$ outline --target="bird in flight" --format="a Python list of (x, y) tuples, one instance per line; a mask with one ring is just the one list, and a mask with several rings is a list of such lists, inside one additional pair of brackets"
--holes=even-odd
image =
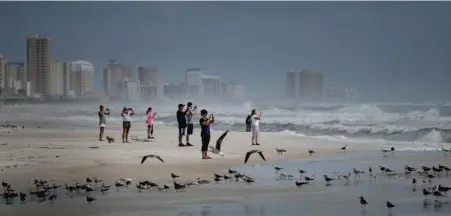
[(258, 153), (263, 160), (266, 161), (264, 154), (263, 156), (263, 151), (259, 150), (250, 150), (252, 151), (248, 151), (246, 154), (244, 163), (246, 164), (250, 156), (255, 153)]
[(229, 130), (226, 131), (220, 136), (216, 142), (216, 146), (215, 147), (209, 146), (212, 152), (213, 153), (218, 154), (222, 156), (224, 156), (224, 154), (225, 153), (221, 152), (221, 145), (223, 140), (226, 136), (228, 134)]
[(153, 154), (149, 154), (151, 155), (146, 155), (142, 157), (141, 162), (142, 165), (146, 160), (148, 158), (155, 158), (159, 160), (163, 163), (164, 163), (164, 161), (160, 156)]

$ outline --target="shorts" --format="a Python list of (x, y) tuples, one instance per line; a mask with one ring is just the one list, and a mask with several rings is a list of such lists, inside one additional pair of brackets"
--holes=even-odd
[(251, 132), (251, 125), (250, 124), (246, 124), (246, 127), (245, 131), (247, 132)]
[(185, 127), (178, 127), (179, 133), (179, 137), (186, 135), (185, 134)]
[(253, 140), (254, 138), (258, 138), (259, 134), (259, 126), (252, 125), (251, 128), (252, 136)]
[(201, 151), (203, 152), (208, 151), (208, 148), (211, 136), (209, 135), (202, 135), (201, 133), (201, 138), (202, 144)]
[(101, 128), (105, 128), (106, 127), (106, 123), (102, 123), (98, 126)]
[(129, 121), (123, 121), (123, 128), (126, 129), (130, 129), (131, 127), (131, 122)]
[(193, 129), (194, 125), (192, 124), (188, 124), (187, 127), (187, 133), (188, 135), (192, 135), (193, 133)]

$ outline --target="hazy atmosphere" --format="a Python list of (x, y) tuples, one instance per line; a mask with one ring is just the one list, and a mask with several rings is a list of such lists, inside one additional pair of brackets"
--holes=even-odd
[(220, 76), (223, 80), (245, 84), (247, 97), (284, 96), (286, 79), (285, 73), (292, 68), (312, 70), (323, 73), (325, 86), (337, 88), (356, 88), (364, 100), (389, 100), (416, 101), (450, 99), (451, 61), (451, 3), (447, 2), (66, 2), (0, 2), (0, 18), (3, 22), (0, 37), (0, 53), (15, 61), (25, 61), (26, 36), (33, 33), (52, 37), (52, 55), (54, 59), (87, 60), (94, 64), (95, 89), (102, 89), (102, 71), (109, 59), (117, 59), (128, 63), (134, 67), (140, 65), (155, 67), (167, 82), (178, 83), (184, 81), (184, 71), (188, 68), (201, 68), (207, 73)]

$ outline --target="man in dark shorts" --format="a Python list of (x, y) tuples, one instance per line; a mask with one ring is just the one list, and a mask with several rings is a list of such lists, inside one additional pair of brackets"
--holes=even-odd
[(185, 134), (185, 130), (187, 125), (186, 122), (185, 113), (183, 110), (183, 109), (185, 105), (181, 104), (178, 105), (178, 110), (176, 113), (178, 125), (178, 131), (179, 135), (178, 137), (179, 143), (179, 147), (184, 147), (186, 146), (182, 141)]
[(189, 138), (193, 133), (194, 126), (192, 118), (196, 114), (197, 108), (197, 106), (193, 106), (192, 102), (188, 102), (187, 105), (187, 107), (185, 111), (186, 123), (187, 123), (186, 146), (193, 146), (190, 142)]

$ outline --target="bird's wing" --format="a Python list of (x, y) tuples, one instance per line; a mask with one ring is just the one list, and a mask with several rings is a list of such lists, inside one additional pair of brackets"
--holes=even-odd
[(164, 163), (164, 160), (159, 156), (155, 157), (158, 159), (163, 163)]
[(219, 152), (220, 151), (222, 142), (226, 135), (227, 135), (229, 130), (226, 130), (218, 139), (216, 142), (216, 148)]
[(145, 156), (143, 156), (141, 162), (141, 164), (143, 164), (147, 158), (149, 156), (147, 155)]
[(254, 152), (250, 151), (246, 153), (245, 159), (244, 163), (246, 164), (250, 156), (250, 155)]
[(266, 161), (265, 156), (264, 156), (262, 151), (259, 151), (258, 153), (264, 161)]

